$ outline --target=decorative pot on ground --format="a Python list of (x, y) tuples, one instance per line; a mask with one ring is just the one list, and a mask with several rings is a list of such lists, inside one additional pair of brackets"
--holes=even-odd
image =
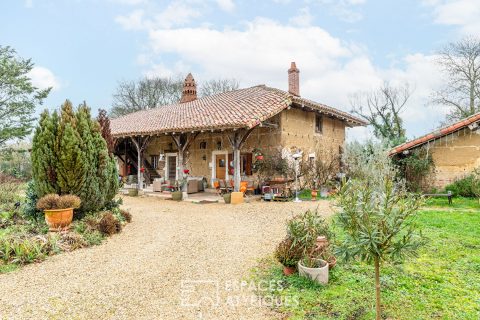
[(36, 205), (37, 209), (44, 211), (46, 224), (49, 226), (49, 231), (55, 231), (68, 230), (73, 218), (73, 210), (80, 207), (81, 201), (79, 197), (74, 195), (64, 195), (60, 196), (56, 194), (47, 194), (39, 199)]
[(49, 231), (68, 230), (70, 226), (73, 219), (73, 208), (66, 208), (64, 209), (56, 209), (44, 210), (46, 224), (49, 226)]
[(171, 191), (172, 199), (172, 200), (177, 201), (182, 201), (183, 196), (183, 192), (181, 191), (173, 191), (172, 193)]
[(302, 264), (302, 260), (298, 262), (298, 270), (300, 275), (308, 278), (320, 284), (327, 284), (329, 277), (329, 264), (325, 261), (321, 259), (311, 259), (315, 267), (307, 267)]
[(296, 269), (295, 267), (289, 267), (285, 266), (284, 265), (283, 270), (284, 275), (289, 276), (295, 273)]
[(234, 204), (239, 204), (244, 202), (244, 193), (242, 192), (232, 192), (231, 195), (231, 203)]
[(138, 196), (138, 189), (136, 188), (131, 188), (129, 189), (128, 190), (128, 195), (131, 196)]
[(327, 198), (328, 196), (328, 188), (324, 187), (322, 187), (320, 191), (320, 194), (321, 198)]
[(231, 194), (229, 193), (227, 193), (223, 195), (224, 200), (226, 204), (230, 204), (231, 202)]
[(317, 199), (317, 190), (313, 189), (311, 191), (311, 197), (312, 201), (316, 201)]

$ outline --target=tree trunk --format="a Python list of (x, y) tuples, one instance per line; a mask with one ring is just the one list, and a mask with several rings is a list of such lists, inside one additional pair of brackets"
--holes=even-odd
[(380, 286), (380, 273), (379, 258), (375, 257), (374, 261), (375, 267), (375, 277), (376, 297), (376, 320), (380, 320), (381, 318), (381, 305)]
[[(177, 168), (177, 180), (181, 181), (183, 177), (184, 163), (184, 151), (180, 149), (179, 149), (178, 153)], [(183, 189), (180, 191), (184, 191)]]

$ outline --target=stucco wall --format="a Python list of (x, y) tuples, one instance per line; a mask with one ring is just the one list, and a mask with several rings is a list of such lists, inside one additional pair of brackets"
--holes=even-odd
[(480, 167), (480, 134), (472, 132), (468, 129), (465, 129), (451, 136), (445, 137), (440, 140), (436, 141), (434, 145), (430, 149), (435, 165), (435, 187), (442, 188), (458, 179), (463, 177), (473, 171), (474, 168)]
[[(241, 152), (250, 152), (255, 148), (259, 148), (262, 152), (267, 153), (275, 149), (287, 148), (293, 151), (298, 149), (302, 150), (305, 156), (320, 150), (332, 154), (338, 154), (345, 139), (345, 126), (343, 122), (326, 116), (323, 117), (323, 128), (322, 133), (315, 133), (315, 113), (293, 108), (291, 108), (272, 118), (267, 122), (277, 124), (278, 128), (261, 127), (254, 129), (242, 148)], [(226, 134), (206, 132), (199, 134), (189, 148), (186, 168), (190, 169), (192, 175), (206, 177), (210, 183), (214, 158), (211, 152), (219, 150), (217, 142), (221, 143), (220, 151), (233, 152)], [(175, 144), (170, 136), (161, 136), (151, 139), (145, 153), (149, 160), (151, 155), (157, 155), (161, 153), (177, 152)], [(165, 162), (160, 161), (158, 171), (163, 178), (165, 174), (164, 169)], [(200, 149), (201, 142), (206, 142), (206, 149)], [(316, 153), (317, 157), (322, 156)]]
[(300, 109), (292, 108), (283, 112), (281, 120), (282, 126), (282, 145), (289, 148), (297, 148), (302, 150), (304, 155), (318, 151), (327, 152), (338, 154), (341, 146), (343, 146), (345, 139), (345, 126), (344, 122), (323, 115), (323, 128), (322, 133), (315, 132), (315, 113), (302, 110)]

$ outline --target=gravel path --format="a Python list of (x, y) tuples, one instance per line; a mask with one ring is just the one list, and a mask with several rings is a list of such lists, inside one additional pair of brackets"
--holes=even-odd
[(272, 319), (279, 318), (251, 291), (254, 287), (248, 282), (241, 282), (248, 278), (249, 270), (257, 264), (258, 259), (271, 254), (276, 244), (285, 234), (284, 223), (287, 217), (304, 209), (319, 207), (327, 216), (330, 212), (329, 202), (281, 203), (266, 203), (258, 202), (239, 205), (176, 203), (151, 197), (137, 198), (125, 197), (123, 206), (133, 213), (133, 222), (127, 226), (121, 234), (114, 236), (101, 245), (51, 257), (42, 263), (26, 266), (12, 273), (0, 275), (0, 319)]

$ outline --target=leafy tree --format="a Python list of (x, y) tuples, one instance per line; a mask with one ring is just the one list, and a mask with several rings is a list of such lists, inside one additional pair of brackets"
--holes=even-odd
[(89, 107), (84, 103), (75, 111), (68, 99), (61, 107), (60, 117), (55, 111), (51, 116), (47, 111), (43, 113), (41, 119), (34, 136), (32, 148), (32, 165), (34, 189), (38, 198), (48, 193), (71, 194), (79, 196), (82, 201), (81, 212), (97, 211), (103, 208), (110, 202), (118, 191), (118, 174), (113, 156), (108, 153), (107, 144), (102, 136), (99, 123), (92, 118)]
[(200, 96), (209, 96), (230, 91), (237, 90), (239, 87), (239, 81), (235, 79), (212, 79), (201, 84), (200, 89)]
[(119, 82), (116, 92), (113, 96), (113, 106), (110, 113), (113, 117), (117, 117), (137, 111), (146, 110), (162, 106), (179, 102), (181, 97), (183, 86), (183, 81), (178, 78), (164, 78), (156, 77), (152, 78), (146, 77), (137, 81), (123, 81)]
[(33, 123), (35, 119), (34, 114), (35, 108), (37, 104), (42, 104), (44, 100), (50, 92), (51, 88), (40, 90), (32, 85), (31, 81), (28, 76), (34, 65), (30, 59), (23, 59), (17, 56), (16, 51), (10, 47), (0, 46), (0, 145), (11, 139), (17, 138), (21, 139), (30, 134)]
[[(376, 319), (381, 319), (380, 276), (380, 268), (382, 263), (387, 262), (401, 263), (407, 256), (414, 256), (422, 241), (415, 227), (414, 219), (421, 202), (420, 198), (408, 192), (404, 183), (394, 182), (397, 174), (395, 167), (384, 159), (387, 155), (380, 155), (376, 158), (371, 157), (361, 172), (369, 172), (365, 178), (353, 178), (346, 183), (340, 192), (339, 203), (341, 210), (337, 219), (338, 223), (345, 233), (337, 252), (344, 260), (358, 259), (374, 265), (375, 273), (376, 303)], [(376, 179), (367, 179), (371, 176), (376, 176)]]
[(434, 102), (442, 104), (451, 108), (450, 112), (447, 116), (447, 122), (454, 122), (474, 114), (480, 111), (480, 38), (471, 37), (467, 37), (457, 42), (452, 42), (440, 51), (437, 62), (447, 77), (444, 88), (438, 91), (434, 95)]
[[(145, 77), (137, 81), (120, 81), (117, 88), (113, 96), (113, 106), (110, 112), (111, 117), (117, 117), (138, 111), (151, 109), (166, 105), (178, 103), (181, 99), (184, 81), (180, 78)], [(205, 82), (199, 86), (199, 90), (200, 96), (208, 96), (220, 93), (238, 89), (239, 85), (238, 81), (234, 79), (214, 79)]]
[(412, 92), (408, 83), (395, 87), (386, 82), (381, 87), (376, 90), (369, 92), (361, 92), (356, 94), (351, 97), (352, 112), (369, 122), (373, 127), (375, 136), (380, 139), (386, 142), (391, 146), (397, 145), (406, 141), (406, 134), (401, 116), (402, 111), (403, 111)]

